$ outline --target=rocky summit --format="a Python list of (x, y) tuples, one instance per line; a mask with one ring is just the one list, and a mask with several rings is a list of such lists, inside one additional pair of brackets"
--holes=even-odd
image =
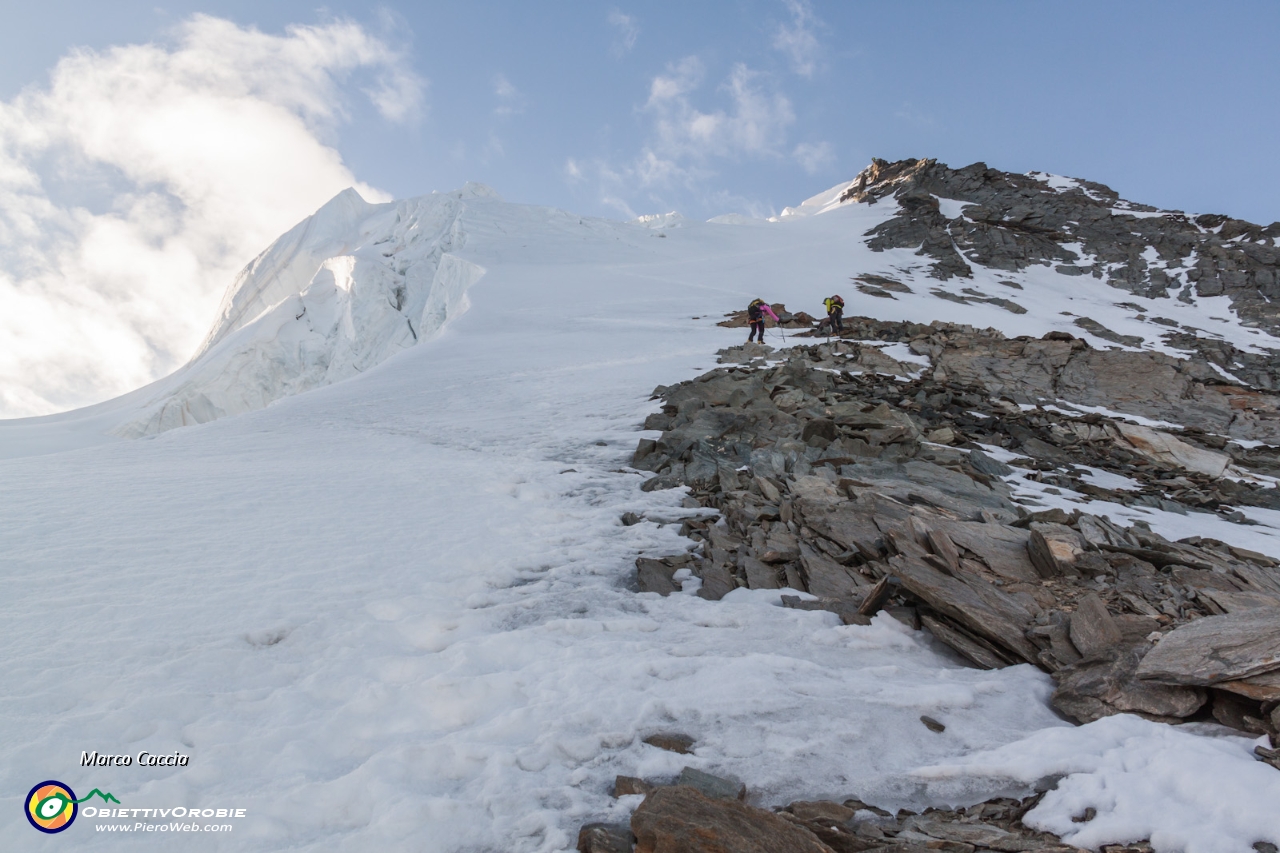
[(900, 212), (868, 234), (871, 249), (914, 248), (932, 260), (931, 275), (941, 280), (972, 277), (972, 265), (1013, 272), (1040, 264), (1068, 276), (1093, 276), (1139, 296), (1180, 298), (1227, 296), (1242, 319), (1274, 332), (1280, 324), (1280, 249), (1280, 221), (1264, 226), (1214, 213), (1194, 217), (1124, 200), (1103, 184), (1036, 173), (1012, 174), (978, 163), (956, 170), (930, 159), (889, 162), (877, 159), (840, 195), (840, 200), (874, 204), (889, 199), (897, 203)]

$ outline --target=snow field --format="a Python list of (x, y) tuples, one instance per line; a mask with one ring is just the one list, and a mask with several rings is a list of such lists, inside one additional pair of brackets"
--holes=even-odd
[[(639, 493), (637, 474), (609, 473), (629, 453), (639, 408), (629, 388), (680, 368), (670, 360), (531, 371), (515, 382), (467, 363), (460, 377), (423, 347), (367, 378), (282, 402), (260, 413), (91, 451), (5, 462), (2, 561), (21, 570), (5, 617), (14, 630), (4, 666), (21, 691), (3, 703), (5, 728), (30, 735), (4, 741), (5, 789), (18, 790), (28, 776), (52, 773), (75, 787), (109, 789), (126, 804), (151, 806), (210, 801), (248, 803), (250, 814), (230, 836), (193, 838), (191, 849), (483, 849), (556, 850), (570, 847), (579, 822), (625, 809), (607, 796), (614, 774), (676, 774), (684, 762), (748, 779), (762, 796), (857, 793), (888, 803), (917, 794), (890, 780), (920, 764), (1006, 740), (1011, 719), (1020, 735), (1057, 722), (1042, 704), (1048, 681), (1028, 667), (992, 674), (959, 668), (892, 621), (861, 629), (837, 626), (832, 616), (777, 608), (777, 594), (744, 593), (729, 602), (635, 594), (619, 586), (636, 552), (681, 549), (675, 526), (618, 524), (625, 509), (676, 512), (677, 493)], [(188, 768), (77, 768), (81, 749), (191, 753)], [(699, 738), (698, 755), (682, 758), (639, 743), (642, 736), (672, 727)], [(63, 836), (70, 848), (136, 849), (137, 840), (83, 833)], [(948, 735), (935, 736), (917, 722), (926, 710), (948, 721)], [(495, 354), (487, 367), (506, 372), (510, 361)], [(607, 391), (610, 375), (628, 392)]]

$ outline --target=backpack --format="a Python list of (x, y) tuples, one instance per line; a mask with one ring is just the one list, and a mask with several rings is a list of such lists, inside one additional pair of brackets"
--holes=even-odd
[(748, 319), (752, 322), (756, 322), (762, 320), (763, 316), (763, 312), (761, 306), (765, 304), (762, 299), (755, 299), (748, 307)]

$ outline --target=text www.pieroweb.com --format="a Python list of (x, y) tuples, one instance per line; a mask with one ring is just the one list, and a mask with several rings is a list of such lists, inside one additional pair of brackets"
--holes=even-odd
[(186, 818), (186, 820), (173, 820), (165, 822), (136, 821), (129, 823), (97, 823), (94, 828), (99, 832), (229, 832), (233, 830), (233, 823), (202, 823), (197, 820), (203, 818), (223, 819), (245, 817), (246, 809), (184, 809), (180, 807), (175, 809), (100, 809), (96, 815), (87, 813), (85, 817), (165, 817)]

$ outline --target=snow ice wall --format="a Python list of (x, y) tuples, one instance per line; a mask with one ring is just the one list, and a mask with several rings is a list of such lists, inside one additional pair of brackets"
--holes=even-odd
[(261, 408), (275, 400), (348, 378), (435, 334), (468, 307), (467, 292), (485, 270), (451, 253), (464, 247), (463, 215), (469, 201), (498, 198), (495, 192), (479, 184), (469, 184), (461, 190), (384, 204), (368, 204), (352, 189), (345, 190), (274, 243), (242, 271), (225, 295), (216, 321), (195, 357), (173, 376), (156, 384), (140, 415), (112, 431), (129, 439)]

